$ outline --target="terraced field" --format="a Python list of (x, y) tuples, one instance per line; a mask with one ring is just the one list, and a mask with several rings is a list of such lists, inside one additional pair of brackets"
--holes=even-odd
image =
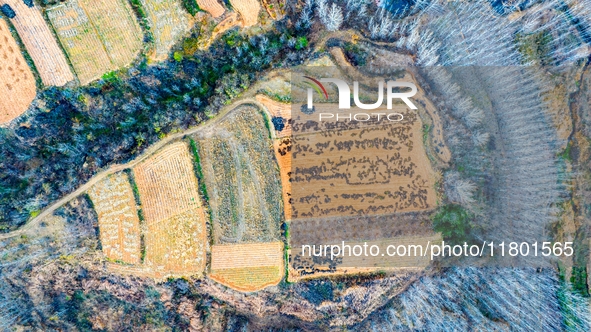
[(13, 9), (16, 14), (11, 20), (33, 61), (38, 72), (42, 80), (45, 85), (63, 86), (74, 78), (66, 59), (64, 55), (42, 15), (39, 9), (34, 5), (30, 7), (25, 4), (22, 0), (0, 0), (0, 5), (7, 4)]
[(142, 47), (142, 33), (128, 3), (121, 0), (102, 0), (98, 1), (78, 0), (70, 0), (65, 3), (49, 8), (47, 14), (63, 46), (67, 53), (81, 84), (86, 84), (100, 77), (105, 73), (131, 63)]
[(29, 106), (35, 97), (36, 93), (35, 79), (22, 54), (16, 42), (10, 32), (8, 26), (4, 20), (0, 19), (0, 124), (9, 122), (24, 112)]
[(133, 191), (128, 176), (124, 173), (116, 173), (106, 178), (91, 188), (88, 192), (98, 216), (102, 249), (106, 256), (111, 260), (131, 264), (139, 264), (141, 259), (140, 221), (138, 215)]

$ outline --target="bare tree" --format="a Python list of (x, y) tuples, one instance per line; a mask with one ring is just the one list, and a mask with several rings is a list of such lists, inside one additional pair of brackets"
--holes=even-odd
[(319, 1), (318, 8), (318, 13), (322, 23), (323, 23), (328, 31), (336, 31), (339, 29), (343, 22), (344, 17), (343, 16), (341, 7), (337, 6), (335, 2), (329, 7), (327, 6), (324, 0), (321, 1)]
[(456, 172), (448, 172), (445, 176), (445, 187), (448, 198), (453, 202), (458, 203), (467, 207), (475, 203), (474, 194), (477, 188), (475, 184), (468, 180), (461, 179), (460, 175)]

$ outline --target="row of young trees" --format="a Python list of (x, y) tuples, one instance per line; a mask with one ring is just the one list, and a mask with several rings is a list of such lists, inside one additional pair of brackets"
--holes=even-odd
[(468, 268), (447, 270), (443, 275), (422, 278), (394, 300), (390, 306), (376, 313), (365, 322), (358, 327), (362, 331), (404, 331), (409, 330), (432, 331), (503, 330), (507, 329), (519, 331), (585, 331), (591, 329), (591, 321), (586, 300), (571, 294), (557, 279), (554, 271), (527, 269)]
[[(550, 84), (543, 72), (559, 72), (589, 56), (588, 21), (591, 17), (586, 1), (526, 1), (492, 9), (487, 1), (432, 1), (403, 19), (383, 10), (372, 11), (363, 21), (368, 35), (373, 39), (390, 42), (396, 48), (413, 52), (421, 71), (444, 102), (438, 104), (443, 118), (446, 141), (451, 146), (453, 167), (444, 177), (447, 199), (475, 212), (476, 237), (497, 240), (530, 241), (534, 238), (549, 240), (548, 227), (556, 218), (557, 206), (565, 197), (564, 177), (557, 155), (564, 143), (557, 138), (544, 97)], [(498, 322), (517, 330), (588, 330), (591, 324), (586, 301), (570, 291), (553, 270), (537, 271), (533, 269), (487, 269), (457, 268), (445, 271), (442, 275), (424, 278), (365, 323), (363, 329), (382, 331), (415, 329), (424, 330), (502, 329)], [(518, 9), (524, 10), (520, 19), (508, 19), (506, 15)], [(484, 95), (474, 95), (475, 91), (484, 91)]]

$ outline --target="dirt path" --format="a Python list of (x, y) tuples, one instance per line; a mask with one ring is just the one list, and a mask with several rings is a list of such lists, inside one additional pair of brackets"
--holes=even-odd
[[(233, 110), (237, 109), (242, 105), (250, 104), (260, 108), (269, 114), (265, 106), (253, 98), (245, 97), (223, 108), (215, 118), (182, 132), (171, 135), (154, 144), (148, 148), (139, 156), (135, 159), (125, 164), (115, 164), (93, 176), (90, 180), (71, 193), (63, 197), (46, 208), (38, 215), (30, 220), (18, 229), (8, 233), (0, 234), (0, 240), (2, 240), (18, 236), (31, 229), (41, 222), (45, 218), (53, 214), (56, 210), (85, 192), (98, 182), (110, 175), (135, 166), (152, 155), (160, 149), (171, 142), (192, 134), (214, 130), (214, 126), (233, 113)], [(251, 91), (257, 90), (255, 85)]]
[[(115, 164), (93, 176), (90, 180), (76, 190), (60, 199), (44, 209), (40, 214), (30, 220), (18, 229), (8, 233), (0, 234), (0, 240), (11, 238), (20, 235), (34, 227), (45, 218), (53, 214), (56, 210), (85, 192), (95, 184), (111, 174), (133, 167), (153, 154), (161, 148), (173, 141), (197, 133), (209, 135), (215, 131), (215, 125), (231, 114), (233, 110), (237, 108), (241, 105), (250, 104), (255, 106), (264, 111), (270, 119), (272, 114), (261, 102), (257, 101), (254, 97), (263, 82), (259, 82), (247, 90), (245, 97), (223, 108), (215, 118), (185, 131), (168, 136), (162, 140), (149, 147), (137, 158), (125, 164)], [(341, 31), (329, 34), (325, 36), (319, 41), (318, 45), (324, 45), (329, 38), (339, 38), (350, 37), (357, 32), (352, 31)], [(277, 139), (276, 134), (274, 130), (270, 130), (272, 140)], [(381, 45), (386, 43), (376, 43)]]

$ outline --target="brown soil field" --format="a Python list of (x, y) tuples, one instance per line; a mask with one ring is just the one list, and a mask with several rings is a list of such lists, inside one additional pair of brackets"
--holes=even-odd
[(199, 5), (200, 9), (204, 10), (209, 13), (212, 17), (217, 18), (223, 15), (225, 11), (224, 7), (216, 0), (197, 0), (197, 4)]
[(92, 81), (99, 78), (105, 73), (131, 63), (141, 49), (143, 36), (139, 26), (128, 3), (121, 0), (101, 0), (97, 1), (81, 0), (69, 0), (68, 2), (49, 8), (47, 14), (67, 54), (82, 85), (87, 84)]
[[(427, 267), (430, 263), (430, 253), (424, 249), (424, 256), (420, 256), (420, 249), (418, 249), (416, 257), (412, 251), (412, 254), (405, 256), (381, 256), (381, 254), (375, 257), (362, 255), (356, 256), (347, 254), (343, 257), (339, 257), (334, 260), (330, 261), (330, 251), (327, 259), (325, 256), (310, 256), (307, 248), (306, 255), (302, 256), (302, 245), (292, 247), (289, 252), (290, 256), (289, 276), (288, 280), (293, 282), (304, 279), (350, 274), (375, 272), (384, 270), (416, 268), (421, 270)], [(440, 234), (433, 234), (428, 236), (412, 237), (399, 237), (368, 241), (358, 242), (346, 242), (346, 244), (351, 246), (367, 244), (368, 248), (376, 244), (384, 254), (389, 245), (403, 246), (407, 249), (410, 245), (419, 245), (426, 249), (431, 244), (440, 244), (442, 239)], [(323, 244), (330, 244), (341, 245), (340, 241)], [(317, 254), (319, 249), (316, 249)]]
[(154, 40), (155, 48), (151, 57), (155, 61), (160, 61), (167, 58), (171, 47), (181, 38), (186, 35), (191, 28), (194, 22), (188, 13), (184, 9), (179, 0), (140, 0), (142, 6), (146, 12), (147, 18)]
[[(310, 127), (307, 121), (319, 118), (317, 114), (313, 114), (308, 117), (301, 116), (294, 124), (294, 132), (292, 144), (292, 219), (360, 215), (375, 215), (425, 210), (434, 208), (436, 204), (436, 193), (434, 187), (436, 175), (426, 154), (422, 141), (422, 122), (415, 112), (408, 112), (405, 107), (394, 105), (393, 110), (380, 109), (373, 111), (385, 113), (394, 111), (405, 115), (404, 120), (393, 124), (378, 123), (347, 127), (342, 127), (343, 122), (323, 121), (324, 126)], [(339, 107), (333, 104), (316, 104), (317, 113), (332, 112)], [(337, 129), (326, 129), (332, 127)]]
[(290, 136), (292, 132), (291, 117), (291, 104), (282, 103), (274, 100), (264, 95), (256, 95), (256, 100), (263, 104), (265, 106), (272, 117), (281, 117), (285, 119), (285, 126), (282, 131), (275, 131), (275, 136), (281, 138)]
[[(402, 80), (409, 82), (414, 82), (418, 90), (413, 99), (418, 101), (419, 112), (425, 112), (426, 116), (420, 115), (426, 120), (425, 124), (430, 126), (427, 148), (430, 154), (438, 159), (444, 164), (448, 164), (451, 159), (451, 153), (444, 141), (442, 123), (437, 110), (422, 88), (422, 84), (418, 84), (416, 78), (412, 72), (407, 70)], [(374, 68), (383, 69), (391, 71), (410, 67), (414, 62), (411, 56), (386, 50), (379, 48), (373, 48), (369, 56), (368, 63), (364, 68)], [(334, 60), (343, 74), (352, 80), (362, 82), (366, 81), (371, 76), (361, 72), (357, 67), (352, 66), (349, 62), (342, 49), (338, 47), (331, 47), (330, 52)]]
[(259, 13), (261, 8), (260, 4), (258, 0), (230, 0), (232, 7), (240, 14), (243, 27), (248, 27), (257, 24), (258, 20)]
[(137, 211), (136, 204), (133, 192), (128, 176), (124, 173), (116, 173), (106, 178), (92, 187), (88, 192), (98, 216), (101, 243), (103, 251), (108, 258), (115, 261), (119, 261), (130, 264), (139, 264), (141, 259), (140, 223)]
[(36, 86), (34, 77), (24, 58), (5, 21), (0, 18), (0, 124), (6, 123), (11, 121), (27, 110), (36, 95)]
[(169, 145), (137, 166), (133, 170), (141, 201), (146, 224), (145, 245), (145, 264), (153, 269), (156, 275), (167, 274), (175, 275), (184, 274), (201, 274), (205, 266), (206, 217), (199, 197), (197, 180), (194, 173), (192, 158), (187, 145), (183, 142), (177, 142)]
[(213, 245), (211, 255), (211, 272), (208, 277), (235, 290), (250, 292), (259, 290), (271, 285), (275, 285), (279, 283), (283, 277), (284, 272), (283, 257), (283, 242), (273, 242), (271, 243), (260, 243), (228, 245)]
[(16, 16), (11, 21), (18, 33), (33, 61), (38, 72), (44, 84), (49, 85), (62, 86), (74, 79), (74, 77), (64, 55), (42, 15), (39, 9), (36, 7), (29, 8), (22, 0), (0, 0), (0, 5), (5, 4), (9, 4), (16, 13)]

